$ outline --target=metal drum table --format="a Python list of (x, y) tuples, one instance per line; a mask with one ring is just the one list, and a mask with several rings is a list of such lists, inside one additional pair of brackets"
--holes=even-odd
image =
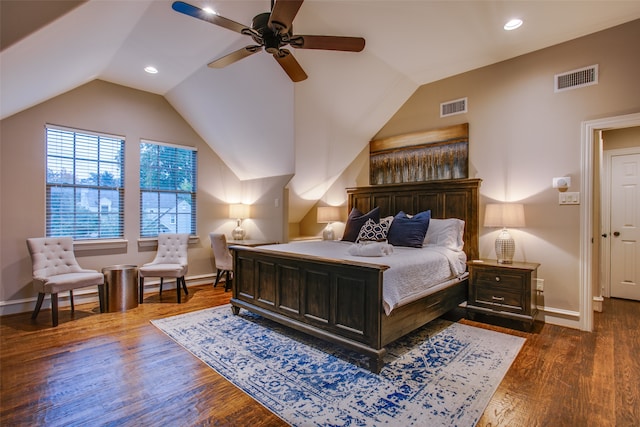
[(104, 285), (104, 307), (101, 308), (103, 312), (113, 312), (124, 311), (138, 306), (138, 270), (136, 265), (114, 265), (103, 268), (102, 271), (105, 280)]

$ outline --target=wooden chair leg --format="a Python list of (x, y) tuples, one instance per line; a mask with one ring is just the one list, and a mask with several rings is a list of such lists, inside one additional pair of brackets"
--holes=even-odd
[(187, 294), (188, 296), (188, 289), (186, 285), (186, 281), (184, 277), (184, 275), (181, 279), (182, 283), (182, 286), (186, 296)]
[(181, 287), (181, 280), (180, 278), (176, 278), (176, 283), (177, 301), (179, 305), (181, 302), (181, 292), (182, 294)]
[(99, 306), (100, 312), (101, 313), (102, 313), (106, 312), (105, 303), (105, 297), (104, 293), (105, 285), (98, 285)]
[(231, 272), (230, 270), (226, 270), (225, 285), (225, 292), (231, 289)]
[(42, 305), (45, 295), (45, 293), (38, 293), (38, 295), (36, 305), (32, 314), (31, 319), (36, 319), (37, 315), (38, 315)]
[(223, 271), (224, 270), (217, 269), (217, 273), (215, 282), (214, 287), (217, 287), (219, 281), (222, 275)]
[(52, 319), (53, 327), (57, 327), (58, 325), (58, 294), (56, 293), (52, 293), (51, 296), (51, 301)]
[(142, 304), (143, 302), (143, 296), (144, 282), (144, 278), (143, 276), (139, 276), (139, 304)]
[(75, 311), (74, 302), (73, 290), (69, 290), (70, 299), (70, 303), (71, 311), (73, 312)]
[(160, 285), (159, 294), (161, 298), (163, 286), (163, 279), (161, 276), (160, 281)]

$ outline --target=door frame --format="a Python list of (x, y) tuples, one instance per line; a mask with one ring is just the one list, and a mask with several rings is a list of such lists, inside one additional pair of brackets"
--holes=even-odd
[[(635, 113), (604, 118), (582, 122), (581, 129), (581, 174), (580, 179), (583, 202), (580, 207), (580, 235), (579, 304), (580, 312), (579, 329), (586, 331), (593, 331), (593, 287), (594, 280), (591, 267), (594, 260), (601, 262), (599, 254), (594, 259), (593, 242), (593, 237), (594, 205), (594, 167), (602, 165), (602, 149), (597, 131), (640, 126), (640, 113)], [(594, 145), (598, 143), (600, 159), (594, 159)]]
[(611, 297), (611, 260), (610, 256), (611, 250), (611, 229), (605, 229), (604, 225), (610, 223), (611, 203), (610, 205), (611, 189), (611, 164), (613, 156), (620, 156), (640, 154), (640, 146), (636, 147), (630, 147), (607, 150), (603, 150), (603, 175), (602, 177), (603, 185), (601, 189), (601, 233), (607, 232), (608, 237), (601, 246), (601, 255), (608, 255), (601, 258), (601, 262), (604, 274), (601, 277), (605, 280), (602, 284), (602, 289), (603, 297)]

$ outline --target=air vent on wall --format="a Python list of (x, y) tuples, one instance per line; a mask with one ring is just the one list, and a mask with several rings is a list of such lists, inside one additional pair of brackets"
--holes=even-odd
[(557, 92), (598, 84), (598, 64), (555, 75), (554, 80), (554, 91)]
[(459, 114), (467, 113), (467, 97), (459, 99), (445, 102), (440, 104), (440, 117), (444, 117)]

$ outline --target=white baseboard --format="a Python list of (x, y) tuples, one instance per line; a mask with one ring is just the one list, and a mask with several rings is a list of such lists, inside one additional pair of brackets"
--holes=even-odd
[[(34, 309), (37, 298), (36, 296), (30, 298), (2, 301), (0, 301), (0, 316), (30, 312)], [(95, 303), (99, 302), (97, 288), (86, 288), (74, 291), (74, 304)], [(187, 287), (212, 283), (215, 281), (215, 274), (204, 274), (206, 275), (188, 276), (185, 279)], [(145, 291), (159, 291), (159, 286), (160, 282), (158, 278), (157, 280), (145, 280)], [(67, 291), (59, 293), (59, 307), (70, 307), (69, 295)], [(50, 295), (47, 294), (43, 303), (42, 309), (50, 309)], [(163, 288), (167, 290), (167, 285), (173, 285), (175, 288), (175, 280), (164, 282)]]
[(579, 312), (555, 308), (552, 307), (538, 306), (538, 314), (537, 319), (542, 320), (546, 323), (576, 329), (580, 329), (580, 314)]

